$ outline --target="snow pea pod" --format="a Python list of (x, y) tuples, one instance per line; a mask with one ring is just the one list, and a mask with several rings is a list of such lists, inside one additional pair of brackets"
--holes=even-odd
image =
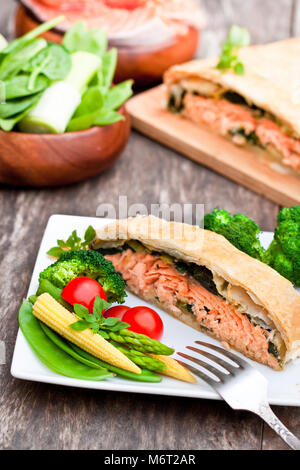
[(38, 321), (34, 316), (32, 312), (32, 305), (29, 301), (24, 300), (19, 312), (19, 321), (20, 327), (26, 339), (33, 350), (42, 363), (43, 363), (50, 369), (62, 375), (83, 380), (100, 381), (112, 376), (112, 374), (102, 369), (92, 368), (76, 360), (64, 351), (58, 347), (45, 335)]
[(70, 342), (65, 340), (60, 336), (44, 324), (39, 322), (42, 329), (52, 342), (56, 344), (60, 348), (66, 352), (80, 362), (87, 365), (87, 366), (106, 370), (108, 369), (116, 374), (128, 379), (134, 380), (138, 380), (148, 382), (161, 382), (161, 377), (147, 370), (143, 370), (141, 375), (135, 374), (106, 363), (95, 357), (86, 352)]
[(55, 286), (50, 282), (46, 279), (44, 279), (40, 281), (38, 289), (36, 293), (36, 297), (44, 293), (48, 293), (57, 301), (68, 310), (73, 311), (73, 310), (72, 306), (61, 297), (61, 294), (63, 289), (61, 289)]
[(104, 367), (111, 371), (115, 373), (119, 376), (126, 379), (131, 380), (142, 382), (159, 383), (162, 379), (160, 376), (148, 370), (142, 369), (142, 374), (136, 374), (106, 363), (94, 357), (85, 351), (81, 349), (75, 345), (69, 342), (70, 347), (76, 351), (79, 355), (88, 360), (92, 362), (96, 365)]
[[(78, 354), (75, 350), (70, 347), (69, 343), (56, 333), (41, 322), (39, 322), (41, 328), (48, 338), (61, 349), (80, 362), (90, 367), (98, 369), (107, 370), (99, 364), (96, 363), (96, 361), (92, 361)], [(110, 377), (114, 375), (108, 373)]]

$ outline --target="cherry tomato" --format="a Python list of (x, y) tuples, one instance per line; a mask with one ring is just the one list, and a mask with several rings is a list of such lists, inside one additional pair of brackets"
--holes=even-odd
[(146, 4), (147, 0), (105, 0), (106, 5), (112, 8), (116, 8), (132, 10), (139, 7), (143, 6)]
[(89, 312), (92, 313), (94, 301), (97, 295), (98, 296), (106, 301), (107, 300), (105, 292), (99, 283), (95, 280), (91, 278), (87, 277), (77, 277), (69, 282), (65, 287), (62, 292), (62, 298), (72, 305), (76, 304), (80, 304), (88, 308)]
[(105, 318), (112, 317), (114, 317), (122, 319), (125, 313), (129, 310), (130, 310), (130, 307), (121, 305), (117, 305), (106, 310), (103, 314)]
[(121, 320), (131, 325), (128, 329), (137, 333), (143, 334), (148, 336), (151, 338), (159, 340), (162, 336), (163, 332), (163, 323), (160, 317), (153, 309), (147, 307), (141, 306), (143, 307), (136, 307), (132, 308), (125, 313)]

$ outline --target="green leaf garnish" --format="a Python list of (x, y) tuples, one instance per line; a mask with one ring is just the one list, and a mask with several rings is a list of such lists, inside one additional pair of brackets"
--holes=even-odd
[(241, 47), (249, 46), (250, 42), (250, 35), (247, 29), (235, 25), (231, 27), (226, 40), (223, 44), (222, 50), (217, 68), (225, 72), (226, 71), (232, 69), (235, 73), (242, 76), (245, 72), (243, 63), (239, 60), (238, 56), (238, 52)]
[(84, 331), (85, 329), (90, 328), (90, 324), (87, 321), (81, 320), (78, 321), (70, 325), (72, 329), (76, 330), (77, 331)]
[(89, 321), (89, 315), (90, 317), (89, 311), (86, 307), (80, 304), (74, 304), (74, 310), (77, 316), (88, 321)]
[(105, 318), (102, 312), (106, 310), (112, 306), (98, 295), (95, 299), (93, 307), (93, 313), (89, 313), (89, 310), (85, 306), (78, 304), (74, 304), (74, 311), (77, 316), (82, 319), (70, 325), (71, 328), (80, 331), (90, 328), (96, 333), (100, 334), (104, 339), (109, 339), (108, 331), (115, 332), (126, 329), (130, 326), (128, 323), (122, 322), (119, 318), (111, 317)]
[(60, 257), (63, 252), (63, 250), (58, 246), (56, 247), (54, 247), (49, 250), (48, 250), (47, 254), (50, 256), (52, 256), (56, 258)]
[(62, 240), (57, 240), (57, 246), (50, 249), (47, 254), (54, 257), (59, 258), (64, 251), (69, 250), (83, 250), (88, 249), (89, 243), (95, 238), (96, 234), (94, 227), (90, 226), (86, 229), (83, 240), (79, 237), (75, 229), (66, 241)]

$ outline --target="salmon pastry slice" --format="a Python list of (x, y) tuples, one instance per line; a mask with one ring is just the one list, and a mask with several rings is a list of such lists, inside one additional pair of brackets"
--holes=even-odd
[(239, 146), (245, 147), (269, 161), (281, 171), (300, 174), (300, 101), (295, 98), (295, 85), (299, 72), (297, 66), (300, 49), (300, 39), (296, 38), (259, 46), (243, 47), (239, 52), (239, 60), (243, 67), (243, 73), (235, 73), (231, 70), (224, 71), (218, 67), (219, 58), (212, 58), (191, 61), (187, 63), (173, 66), (165, 73), (164, 80), (166, 87), (168, 108), (170, 112), (179, 114), (200, 126), (204, 126)]
[(300, 355), (300, 296), (289, 281), (268, 266), (238, 250), (221, 235), (189, 225), (171, 222), (150, 216), (120, 220), (97, 231), (96, 239), (90, 244), (92, 249), (99, 250), (123, 277), (130, 291), (147, 301), (157, 305), (172, 315), (190, 326), (208, 334), (252, 359), (276, 370), (282, 369), (286, 363)]

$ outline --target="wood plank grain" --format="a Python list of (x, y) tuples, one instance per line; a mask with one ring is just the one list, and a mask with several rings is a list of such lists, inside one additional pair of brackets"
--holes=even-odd
[[(300, 436), (300, 408), (280, 407), (273, 407), (273, 410), (280, 420), (298, 437)], [(281, 440), (279, 436), (275, 433), (266, 425), (264, 425), (264, 429), (262, 445), (264, 450), (289, 450), (289, 447)], [(298, 383), (299, 392), (300, 394), (300, 386)]]
[[(36, 255), (48, 217), (54, 213), (94, 216), (100, 202), (109, 202), (117, 206), (119, 194), (128, 196), (128, 204), (143, 202), (150, 210), (150, 204), (159, 202), (188, 203), (204, 202), (207, 212), (218, 206), (234, 212), (244, 212), (256, 220), (266, 231), (274, 228), (278, 206), (262, 197), (206, 168), (182, 157), (179, 153), (166, 148), (133, 131), (129, 143), (117, 164), (103, 174), (82, 183), (53, 190), (24, 190), (0, 186), (0, 319), (1, 325), (0, 340), (5, 340), (7, 351), (7, 364), (0, 367), (0, 448), (5, 449), (199, 449), (257, 449), (261, 447), (262, 425), (259, 419), (247, 413), (235, 413), (224, 403), (188, 399), (146, 396), (73, 389), (12, 379), (9, 372), (17, 328), (17, 310), (27, 290)], [(282, 0), (271, 1), (205, 0), (208, 16), (208, 27), (203, 44), (205, 51), (217, 51), (227, 29), (233, 23), (249, 25), (255, 39), (265, 42), (288, 35), (291, 2)], [(298, 431), (300, 418), (296, 410), (286, 408), (282, 417), (287, 425)], [(5, 14), (14, 8), (12, 0), (0, 0), (0, 32), (6, 25)], [(265, 434), (264, 446), (275, 448), (281, 444), (271, 430)], [(224, 14), (224, 3), (230, 5)]]

